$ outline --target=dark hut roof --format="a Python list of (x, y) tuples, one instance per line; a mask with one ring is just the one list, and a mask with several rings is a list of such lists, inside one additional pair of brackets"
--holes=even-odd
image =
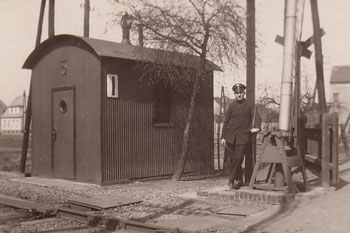
[[(97, 56), (104, 57), (118, 58), (146, 62), (173, 65), (192, 68), (199, 67), (200, 61), (199, 57), (186, 54), (142, 47), (119, 43), (114, 42), (71, 35), (57, 35), (43, 42), (31, 53), (24, 63), (23, 68), (31, 69), (36, 63), (45, 53), (48, 48), (62, 44), (68, 43), (82, 48), (82, 44), (89, 47)], [(208, 60), (208, 69), (214, 71), (222, 71), (219, 67)]]
[(330, 83), (350, 83), (350, 66), (335, 66), (332, 70), (332, 71), (330, 79)]

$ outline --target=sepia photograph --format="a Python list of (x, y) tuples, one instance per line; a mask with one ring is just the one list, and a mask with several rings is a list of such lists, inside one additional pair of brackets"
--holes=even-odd
[(350, 26), (350, 2), (345, 0), (55, 0), (0, 0), (0, 233), (62, 232), (81, 233), (127, 232), (190, 233), (348, 233), (350, 226), (350, 98)]

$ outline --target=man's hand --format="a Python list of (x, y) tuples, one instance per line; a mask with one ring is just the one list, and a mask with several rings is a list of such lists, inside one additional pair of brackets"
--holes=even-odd
[(226, 147), (226, 140), (225, 139), (221, 139), (221, 142), (220, 142), (223, 147)]
[(250, 131), (252, 133), (256, 133), (260, 131), (260, 129), (258, 128), (251, 128)]

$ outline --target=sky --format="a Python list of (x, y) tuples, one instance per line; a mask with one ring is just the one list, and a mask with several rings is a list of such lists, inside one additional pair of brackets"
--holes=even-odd
[[(24, 62), (34, 48), (41, 0), (0, 0), (0, 100), (9, 105), (17, 95), (22, 95), (24, 91), (28, 92), (31, 75), (31, 70), (21, 69)], [(277, 34), (283, 35), (283, 24), (284, 0), (256, 0), (256, 27), (257, 47), (256, 83), (257, 95), (266, 85), (278, 93), (281, 81), (283, 47), (273, 41)], [(326, 92), (328, 88), (329, 77), (333, 66), (350, 65), (350, 15), (350, 0), (318, 0), (321, 26), (327, 34), (322, 39)], [(90, 37), (112, 41), (121, 42), (121, 25), (111, 23), (112, 14), (121, 9), (114, 4), (112, 0), (91, 0), (90, 31)], [(55, 34), (70, 34), (82, 36), (83, 32), (83, 10), (82, 5), (85, 0), (56, 0)], [(232, 96), (231, 86), (236, 82), (245, 82), (245, 68), (235, 69), (225, 65), (224, 72), (215, 73), (216, 80), (214, 88), (214, 95), (220, 96), (221, 86), (225, 86), (226, 95)], [(302, 58), (302, 76), (307, 76), (308, 80), (305, 84), (310, 88), (314, 86), (315, 74), (314, 56), (309, 60)], [(303, 41), (312, 35), (312, 25), (309, 1), (305, 0), (305, 9), (303, 29)], [(42, 41), (47, 40), (47, 12), (45, 12)], [(239, 0), (244, 4), (246, 0)], [(330, 97), (326, 93), (326, 99)], [(109, 30), (105, 31), (107, 26)]]

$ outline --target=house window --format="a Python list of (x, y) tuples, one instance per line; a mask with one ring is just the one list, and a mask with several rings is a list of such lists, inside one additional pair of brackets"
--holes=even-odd
[(119, 96), (118, 89), (118, 75), (114, 74), (107, 74), (107, 97), (116, 98), (120, 97)]
[(333, 102), (335, 103), (339, 103), (339, 94), (337, 93), (333, 93)]
[(155, 86), (154, 105), (154, 118), (153, 120), (154, 124), (168, 124), (172, 122), (170, 122), (171, 116), (170, 117), (171, 108), (171, 90), (169, 87), (165, 87), (164, 85), (159, 84)]

